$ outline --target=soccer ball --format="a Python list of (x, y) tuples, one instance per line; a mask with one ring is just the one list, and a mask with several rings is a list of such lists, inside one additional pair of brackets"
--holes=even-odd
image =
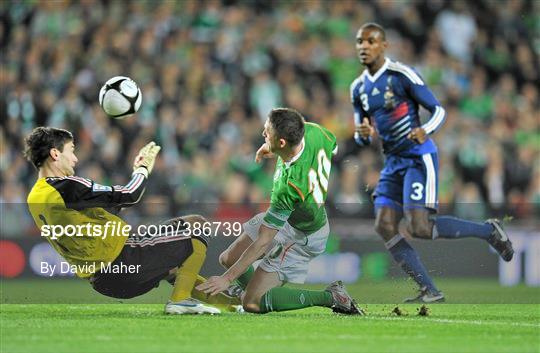
[(99, 102), (106, 114), (115, 119), (123, 119), (137, 112), (141, 105), (142, 101), (142, 95), (141, 91), (135, 82), (128, 77), (122, 76), (115, 76), (107, 81), (102, 87), (99, 94)]

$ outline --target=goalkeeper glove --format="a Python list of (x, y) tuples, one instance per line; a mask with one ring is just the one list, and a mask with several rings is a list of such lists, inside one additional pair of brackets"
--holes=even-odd
[(152, 172), (155, 162), (155, 160), (161, 148), (160, 146), (156, 145), (156, 143), (152, 141), (142, 148), (135, 159), (134, 164), (134, 173), (139, 172), (147, 176)]

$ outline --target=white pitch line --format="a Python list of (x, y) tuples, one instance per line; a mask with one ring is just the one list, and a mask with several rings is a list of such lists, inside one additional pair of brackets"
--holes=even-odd
[(433, 318), (425, 317), (427, 318), (401, 317), (371, 317), (367, 316), (366, 319), (380, 320), (393, 321), (400, 321), (404, 320), (413, 321), (424, 320), (428, 323), (434, 322), (438, 323), (447, 324), (461, 324), (484, 325), (499, 325), (512, 326), (531, 327), (540, 328), (540, 324), (529, 323), (509, 322), (491, 321), (471, 320), (473, 321), (465, 320), (441, 319)]

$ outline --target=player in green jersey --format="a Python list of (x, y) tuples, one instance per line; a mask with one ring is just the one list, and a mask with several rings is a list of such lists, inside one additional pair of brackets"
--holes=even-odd
[[(324, 206), (328, 188), (332, 157), (337, 151), (336, 137), (321, 125), (306, 123), (300, 113), (290, 108), (278, 108), (271, 111), (264, 127), (265, 142), (256, 153), (256, 161), (277, 156), (270, 206), (266, 213), (260, 213), (244, 224), (244, 232), (220, 257), (220, 262), (227, 270), (223, 275), (212, 277), (196, 288), (212, 295), (225, 291), (236, 280), (243, 289), (242, 304), (246, 311), (258, 313), (299, 309), (314, 306), (328, 307), (339, 313), (356, 314), (362, 313), (339, 280), (331, 284), (324, 290), (318, 291), (281, 287), (285, 283), (304, 283), (307, 274), (309, 261), (324, 252), (329, 232), (328, 220)], [(252, 263), (263, 258), (255, 271)]]

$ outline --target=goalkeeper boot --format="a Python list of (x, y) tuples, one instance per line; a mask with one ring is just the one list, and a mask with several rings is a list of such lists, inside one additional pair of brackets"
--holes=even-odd
[(416, 297), (404, 299), (404, 303), (437, 303), (444, 302), (445, 300), (444, 294), (440, 291), (430, 291), (425, 287), (424, 287), (419, 290), (419, 293)]
[(188, 298), (179, 302), (173, 302), (169, 301), (165, 307), (165, 314), (174, 314), (178, 315), (189, 314), (219, 314), (222, 312), (220, 310), (214, 307), (192, 298)]
[(494, 229), (491, 236), (488, 240), (488, 242), (499, 254), (504, 261), (508, 262), (512, 260), (514, 253), (511, 241), (508, 237), (507, 233), (503, 229), (501, 221), (497, 219), (488, 219), (485, 223), (492, 225)]
[(360, 309), (355, 300), (349, 295), (341, 281), (335, 281), (329, 285), (325, 290), (331, 293), (333, 300), (332, 309), (334, 313), (346, 314), (351, 315), (365, 315), (364, 311)]

